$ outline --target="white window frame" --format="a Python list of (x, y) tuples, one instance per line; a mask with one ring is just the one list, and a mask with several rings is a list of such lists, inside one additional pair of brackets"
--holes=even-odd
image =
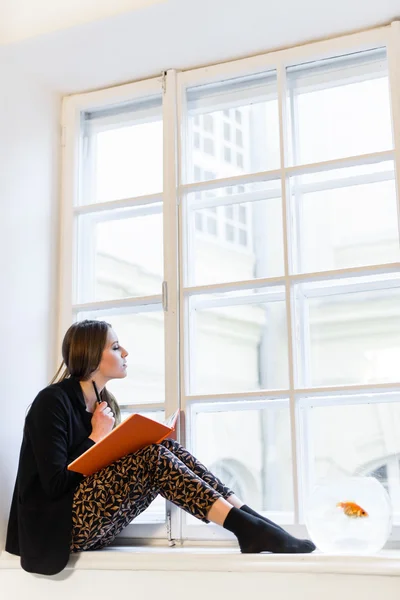
[[(179, 379), (178, 375), (179, 355), (178, 330), (176, 312), (178, 283), (176, 259), (177, 255), (176, 186), (176, 162), (174, 150), (176, 131), (173, 107), (176, 103), (172, 94), (165, 96), (166, 81), (170, 90), (175, 89), (175, 73), (169, 73), (164, 76), (117, 87), (64, 98), (62, 113), (62, 191), (61, 214), (61, 265), (59, 286), (61, 299), (58, 332), (58, 352), (65, 332), (78, 312), (102, 311), (105, 318), (126, 311), (136, 312), (153, 310), (161, 305), (164, 310), (165, 354), (165, 404), (134, 404), (134, 410), (147, 412), (163, 410), (167, 416), (177, 408), (179, 395)], [(103, 301), (74, 304), (73, 273), (73, 264), (76, 259), (76, 249), (74, 245), (74, 218), (79, 215), (98, 213), (93, 217), (101, 220), (103, 211), (125, 208), (148, 207), (163, 200), (164, 230), (164, 283), (158, 295), (128, 298), (112, 301)], [(153, 97), (158, 95), (163, 98), (163, 193), (85, 205), (79, 204), (80, 159), (83, 140), (81, 117), (82, 113)], [(138, 523), (125, 529), (120, 538), (157, 538), (166, 539), (169, 520), (164, 523)], [(122, 117), (121, 124), (127, 120)], [(132, 404), (126, 408), (132, 410)]]
[[(179, 197), (183, 199), (180, 204), (180, 262), (183, 266), (180, 277), (181, 344), (183, 351), (181, 357), (181, 408), (190, 413), (191, 407), (201, 402), (205, 406), (212, 402), (224, 403), (243, 402), (242, 409), (249, 408), (254, 400), (266, 401), (288, 397), (290, 405), (295, 525), (285, 524), (291, 532), (302, 536), (306, 535), (302, 498), (309, 484), (307, 475), (301, 465), (309, 463), (309, 447), (300, 444), (301, 428), (300, 412), (298, 400), (310, 394), (320, 394), (328, 406), (330, 396), (335, 393), (362, 393), (364, 389), (400, 390), (400, 380), (395, 384), (375, 386), (335, 386), (312, 390), (295, 386), (295, 376), (296, 362), (293, 358), (293, 340), (290, 332), (288, 341), (290, 358), (288, 390), (239, 393), (207, 395), (186, 394), (191, 377), (190, 368), (189, 337), (194, 335), (186, 304), (191, 296), (199, 293), (208, 294), (257, 287), (284, 285), (286, 290), (288, 331), (295, 331), (295, 321), (292, 282), (342, 278), (381, 272), (388, 269), (387, 265), (343, 269), (322, 273), (309, 273), (302, 275), (291, 275), (289, 249), (287, 241), (291, 225), (288, 186), (288, 176), (356, 165), (391, 160), (395, 161), (399, 223), (400, 231), (400, 74), (396, 60), (400, 47), (400, 24), (396, 22), (390, 26), (250, 58), (193, 70), (178, 74), (179, 119), (182, 139), (181, 163), (178, 168), (181, 175)], [(354, 156), (305, 165), (287, 166), (288, 144), (285, 113), (286, 109), (285, 71), (287, 67), (323, 59), (373, 49), (386, 46), (391, 91), (394, 149), (361, 156)], [(185, 234), (186, 212), (184, 196), (192, 192), (249, 182), (275, 179), (281, 180), (283, 212), (285, 271), (284, 277), (197, 286), (190, 285), (185, 258), (188, 242)], [(198, 183), (187, 183), (191, 165), (182, 159), (191, 151), (185, 148), (185, 142), (188, 138), (186, 127), (186, 90), (192, 87), (205, 85), (262, 72), (276, 68), (278, 77), (279, 116), (280, 124), (280, 169)], [(226, 540), (232, 537), (222, 529), (209, 524), (207, 528), (183, 523), (182, 534), (184, 540), (198, 540), (205, 539)], [(396, 526), (390, 540), (400, 541), (400, 526)], [(388, 270), (399, 271), (400, 265), (396, 262)], [(189, 447), (192, 441), (189, 435), (185, 440)], [(229, 204), (229, 197), (223, 202)]]
[[(196, 396), (185, 391), (189, 376), (187, 302), (191, 295), (284, 285), (287, 300), (286, 311), (289, 332), (294, 330), (295, 321), (292, 283), (322, 279), (334, 279), (387, 271), (388, 265), (343, 269), (321, 273), (308, 273), (304, 275), (291, 275), (289, 250), (287, 240), (291, 226), (288, 187), (288, 176), (362, 164), (395, 160), (399, 223), (400, 221), (400, 71), (397, 58), (400, 54), (400, 22), (395, 22), (389, 26), (244, 59), (178, 73), (171, 70), (161, 77), (95, 92), (80, 94), (64, 99), (62, 122), (63, 141), (60, 276), (60, 312), (58, 332), (58, 348), (76, 309), (118, 311), (127, 308), (133, 309), (162, 303), (165, 311), (166, 381), (165, 414), (170, 414), (179, 403), (182, 413), (189, 415), (196, 403), (242, 403), (242, 409), (250, 408), (254, 402), (266, 403), (289, 398), (292, 454), (295, 525), (287, 527), (292, 533), (305, 536), (301, 498), (307, 485), (307, 476), (301, 468), (299, 457), (308, 449), (300, 445), (301, 421), (297, 399), (310, 395), (329, 399), (334, 394), (353, 394), (374, 389), (400, 391), (400, 381), (389, 385), (339, 386), (316, 389), (296, 388), (292, 334), (288, 334), (289, 356), (289, 388), (284, 390)], [(76, 201), (79, 188), (79, 154), (81, 143), (81, 112), (128, 102), (163, 93), (164, 171), (164, 287), (157, 296), (91, 303), (74, 307), (72, 297), (73, 218), (75, 214), (96, 210), (96, 206), (79, 207)], [(290, 66), (378, 47), (386, 47), (391, 91), (394, 149), (362, 156), (347, 157), (308, 165), (286, 166), (287, 151), (285, 69)], [(185, 230), (185, 197), (188, 193), (258, 181), (278, 180), (281, 184), (284, 237), (284, 276), (201, 286), (186, 286), (187, 276), (184, 258), (188, 243)], [(181, 158), (188, 154), (186, 144), (188, 140), (185, 113), (187, 88), (217, 83), (228, 79), (254, 75), (269, 70), (277, 70), (279, 107), (280, 167), (273, 170), (224, 178), (207, 182), (186, 183), (191, 166)], [(232, 537), (221, 528), (186, 525), (180, 510), (168, 506), (168, 537), (179, 540), (227, 540)], [(137, 525), (124, 531), (123, 538), (165, 538), (165, 526)], [(190, 447), (190, 423), (180, 431), (180, 440)], [(126, 206), (126, 200), (107, 202), (103, 209)], [(150, 200), (146, 197), (129, 200), (131, 206), (143, 204)], [(400, 541), (400, 526), (394, 529), (392, 540)], [(400, 266), (396, 263), (388, 267), (397, 272)], [(208, 199), (206, 206), (213, 206), (214, 199)], [(233, 196), (223, 200), (230, 205)]]

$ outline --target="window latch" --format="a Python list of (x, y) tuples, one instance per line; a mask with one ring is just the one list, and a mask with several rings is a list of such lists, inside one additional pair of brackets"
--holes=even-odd
[(164, 312), (167, 312), (168, 310), (168, 290), (167, 281), (163, 281), (162, 286), (162, 304)]

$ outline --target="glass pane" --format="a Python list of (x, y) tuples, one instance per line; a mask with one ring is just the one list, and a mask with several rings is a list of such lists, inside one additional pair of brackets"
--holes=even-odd
[[(189, 194), (187, 198), (188, 240), (188, 285), (200, 285), (284, 275), (282, 209), (280, 187), (280, 182), (267, 182), (222, 188)], [(210, 210), (214, 210), (215, 227), (205, 229), (199, 226), (200, 215), (208, 215)]]
[[(332, 399), (341, 402), (338, 406), (303, 406), (302, 415), (307, 428), (307, 445), (310, 451), (309, 466), (310, 488), (319, 482), (327, 479), (332, 480), (346, 476), (375, 476), (390, 494), (394, 511), (400, 515), (400, 438), (397, 433), (400, 429), (400, 397), (392, 394), (388, 395), (382, 394), (377, 396), (382, 402), (370, 403), (375, 395), (363, 398), (366, 403), (343, 405), (344, 397)], [(397, 401), (385, 402), (387, 396)], [(347, 398), (350, 403), (355, 399)]]
[(393, 147), (386, 52), (380, 49), (291, 67), (287, 70), (288, 98), (288, 114), (293, 117), (289, 130), (290, 136), (291, 164), (318, 162), (338, 158), (387, 150)]
[[(293, 509), (292, 467), (290, 432), (290, 419), (288, 403), (274, 400), (269, 403), (268, 407), (249, 410), (240, 410), (231, 407), (225, 409), (221, 406), (217, 409), (204, 406), (205, 412), (197, 412), (203, 409), (197, 404), (193, 422), (193, 435), (192, 439), (194, 454), (227, 486), (231, 489), (247, 504), (260, 511), (286, 512), (291, 513)], [(290, 513), (289, 520), (294, 517)]]
[(78, 247), (78, 272), (74, 275), (78, 279), (77, 302), (89, 302), (160, 294), (163, 277), (163, 220), (161, 203), (150, 205), (89, 214), (80, 216), (77, 221)]
[(298, 350), (301, 354), (299, 361), (300, 372), (303, 377), (304, 385), (311, 386), (382, 383), (399, 381), (400, 347), (400, 280), (398, 274), (310, 283), (295, 285), (296, 314), (301, 338)]
[(163, 173), (163, 150), (162, 105), (161, 97), (125, 106), (84, 114), (83, 119), (82, 183), (80, 203), (85, 204), (108, 201), (157, 193), (162, 191)]
[(118, 337), (118, 341), (128, 352), (127, 362), (128, 366), (126, 378), (110, 381), (106, 386), (115, 396), (120, 406), (145, 403), (157, 403), (164, 402), (165, 396), (165, 364), (164, 341), (164, 313), (161, 306), (157, 306), (152, 312), (139, 312), (128, 314), (108, 315), (98, 312), (83, 312), (78, 314), (78, 320), (89, 319), (95, 319), (104, 320), (111, 324)]
[[(219, 178), (278, 168), (280, 159), (279, 148), (279, 122), (276, 75), (275, 71), (260, 75), (232, 80), (216, 84), (189, 88), (187, 95), (188, 117), (188, 148), (187, 178), (189, 182), (214, 178)], [(196, 143), (197, 135), (209, 141), (198, 146)], [(214, 177), (207, 177), (208, 172)]]
[[(162, 496), (158, 495), (148, 508), (132, 521), (130, 522), (134, 526), (140, 524), (150, 524), (161, 523), (165, 522), (166, 518), (166, 501)], [(134, 528), (132, 531), (132, 537), (136, 536)]]
[(139, 411), (135, 410), (135, 405), (129, 407), (127, 406), (121, 406), (121, 416), (122, 420), (124, 420), (133, 414), (139, 414), (143, 416), (147, 417), (159, 423), (164, 423), (165, 419), (165, 411)]
[(288, 388), (288, 359), (286, 313), (284, 287), (273, 288), (223, 294), (216, 294), (193, 297), (189, 300), (190, 322), (189, 346), (191, 370), (190, 377), (190, 392), (196, 394)]
[(396, 191), (393, 161), (371, 165), (367, 165), (296, 177), (291, 180), (292, 208), (295, 218), (299, 252), (297, 272), (310, 272), (400, 261), (400, 251), (397, 212)]

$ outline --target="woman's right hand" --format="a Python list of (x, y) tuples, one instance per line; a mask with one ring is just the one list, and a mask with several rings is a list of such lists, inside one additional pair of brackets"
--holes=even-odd
[(99, 404), (97, 404), (91, 420), (92, 428), (92, 432), (89, 438), (96, 442), (100, 441), (104, 437), (112, 430), (115, 422), (114, 416), (106, 401), (104, 401)]

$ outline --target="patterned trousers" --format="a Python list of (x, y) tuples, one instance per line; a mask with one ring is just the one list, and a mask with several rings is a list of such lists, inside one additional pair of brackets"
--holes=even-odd
[(168, 439), (159, 444), (154, 444), (128, 455), (84, 479), (74, 493), (72, 512), (72, 539), (70, 548), (71, 552), (100, 549), (110, 544), (119, 533), (136, 517), (148, 507), (158, 494), (207, 523), (207, 515), (211, 507), (219, 497), (227, 498), (235, 492), (230, 490), (202, 464), (177, 442)]

